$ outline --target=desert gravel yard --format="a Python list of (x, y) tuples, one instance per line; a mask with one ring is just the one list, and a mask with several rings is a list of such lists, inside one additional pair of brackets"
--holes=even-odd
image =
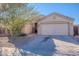
[[(2, 38), (1, 36), (0, 41), (0, 55), (1, 55), (4, 56), (2, 55), (11, 56), (29, 56), (27, 55), (32, 56), (79, 56), (79, 42), (76, 41), (76, 38), (68, 36), (46, 36), (34, 35), (30, 35), (32, 36), (24, 37), (18, 37), (12, 38), (4, 37)], [(8, 40), (9, 38), (10, 40), (11, 41)]]

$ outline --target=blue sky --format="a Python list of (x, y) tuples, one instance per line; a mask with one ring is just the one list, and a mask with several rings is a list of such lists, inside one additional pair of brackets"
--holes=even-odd
[(51, 13), (56, 12), (70, 17), (74, 18), (75, 22), (74, 20), (75, 24), (79, 24), (79, 4), (77, 3), (34, 3), (31, 5), (35, 6), (37, 11), (44, 15), (47, 15)]

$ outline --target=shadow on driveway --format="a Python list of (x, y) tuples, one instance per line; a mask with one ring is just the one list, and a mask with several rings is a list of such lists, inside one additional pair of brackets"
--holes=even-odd
[[(25, 38), (27, 37), (23, 38), (25, 37), (21, 38), (22, 37), (18, 38), (18, 37), (13, 38), (9, 38), (11, 41), (9, 41), (15, 45), (15, 47), (22, 49), (26, 51), (28, 51), (35, 54), (43, 56), (50, 56), (54, 54), (56, 50), (55, 47), (56, 47), (53, 40), (52, 41), (52, 37), (48, 36), (33, 36), (35, 37), (31, 37), (27, 38), (29, 37)], [(13, 40), (14, 41), (12, 41), (12, 40)], [(23, 54), (23, 53), (22, 52), (22, 54)]]

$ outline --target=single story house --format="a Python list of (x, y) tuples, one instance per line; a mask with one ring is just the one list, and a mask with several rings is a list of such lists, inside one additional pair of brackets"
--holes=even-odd
[(74, 31), (73, 26), (73, 21), (75, 21), (71, 18), (67, 16), (62, 15), (57, 13), (53, 13), (49, 15), (44, 17), (37, 22), (37, 34), (42, 35), (68, 35), (73, 36), (74, 32), (73, 29)]
[[(21, 32), (27, 34), (35, 33), (39, 35), (64, 35), (73, 36), (74, 34), (74, 23), (73, 25), (74, 20), (71, 18), (67, 16), (62, 15), (58, 13), (52, 13), (52, 14), (45, 16), (41, 16), (38, 18), (36, 19), (39, 19), (35, 21), (35, 20), (31, 23), (26, 24), (22, 27)], [(3, 28), (1, 24), (0, 26), (0, 36), (6, 36), (10, 34), (4, 25)]]

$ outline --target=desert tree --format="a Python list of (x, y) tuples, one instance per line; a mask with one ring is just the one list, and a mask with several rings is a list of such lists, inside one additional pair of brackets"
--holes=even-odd
[(16, 36), (19, 32), (20, 34), (22, 26), (26, 23), (32, 23), (32, 21), (36, 19), (40, 14), (36, 11), (35, 7), (31, 6), (30, 4), (16, 3), (3, 3), (1, 4), (0, 5), (0, 22), (5, 25), (8, 30), (9, 30), (11, 35), (14, 36)]

